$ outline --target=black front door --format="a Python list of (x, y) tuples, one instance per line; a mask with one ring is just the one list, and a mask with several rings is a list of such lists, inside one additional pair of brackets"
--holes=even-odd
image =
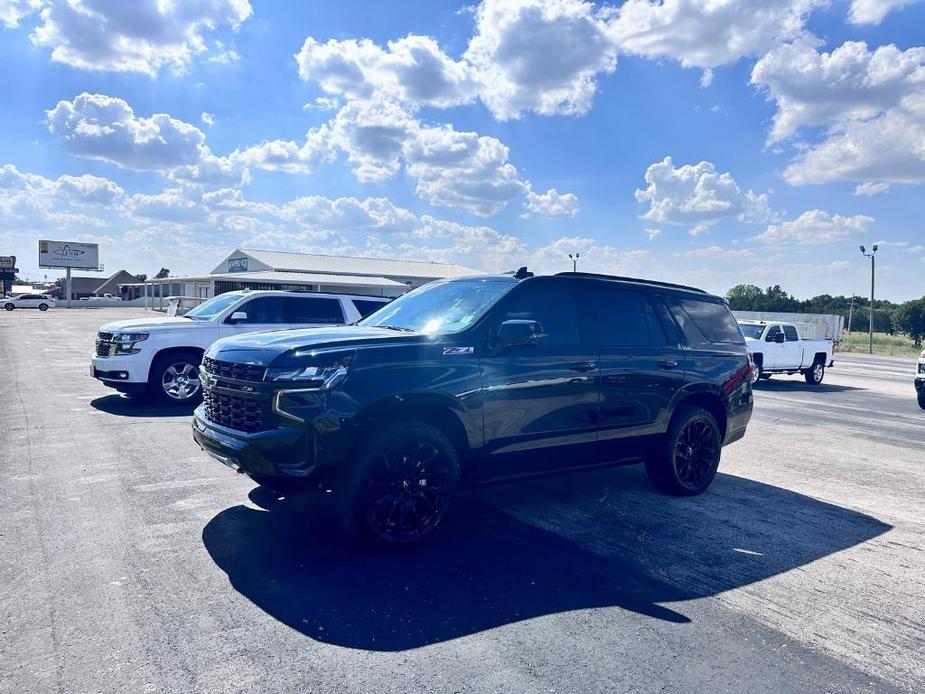
[[(573, 288), (548, 280), (527, 282), (510, 293), (492, 313), (489, 330), (495, 330), (504, 320), (517, 319), (536, 320), (541, 326), (541, 336), (532, 344), (491, 351), (481, 359), (485, 447), (488, 453), (511, 453), (562, 445), (588, 443), (596, 439), (598, 400), (598, 357), (596, 349), (582, 341)], [(503, 470), (501, 463), (487, 471), (489, 476), (527, 471), (516, 469), (516, 465), (530, 465), (528, 460)]]
[[(683, 360), (676, 339), (671, 339), (658, 317), (649, 297), (640, 291), (594, 284), (577, 289), (584, 331), (598, 346), (601, 370), (599, 428), (599, 440), (604, 441), (664, 432), (667, 425), (670, 402), (684, 383)], [(627, 450), (626, 455), (634, 455), (633, 451)]]

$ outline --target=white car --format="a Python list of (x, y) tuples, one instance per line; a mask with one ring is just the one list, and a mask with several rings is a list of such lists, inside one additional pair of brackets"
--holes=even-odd
[(22, 294), (12, 298), (1, 299), (5, 310), (11, 311), (17, 308), (33, 308), (43, 311), (45, 311), (56, 306), (56, 300), (52, 297), (42, 294)]
[(739, 320), (739, 326), (743, 334), (753, 362), (753, 383), (760, 378), (767, 379), (773, 374), (787, 374), (802, 373), (808, 384), (817, 385), (822, 382), (826, 368), (833, 365), (833, 343), (829, 340), (802, 340), (796, 325), (788, 323), (744, 320)]
[(170, 317), (162, 316), (119, 321), (103, 325), (99, 331), (94, 352), (91, 357), (91, 375), (116, 390), (141, 397), (149, 396), (170, 404), (194, 403), (201, 396), (199, 369), (205, 350), (219, 338), (249, 332), (338, 325), (355, 322), (388, 303), (389, 298), (293, 291), (265, 290), (257, 291), (245, 290), (219, 294), (181, 316)]

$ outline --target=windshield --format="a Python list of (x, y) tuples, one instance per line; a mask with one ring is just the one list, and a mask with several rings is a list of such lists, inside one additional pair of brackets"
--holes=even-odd
[(225, 293), (214, 297), (187, 312), (184, 317), (196, 320), (210, 320), (241, 299), (241, 295), (237, 294)]
[(747, 338), (756, 339), (760, 339), (762, 334), (766, 327), (765, 325), (751, 324), (739, 323), (739, 326), (743, 334)]
[(425, 285), (396, 299), (361, 321), (359, 325), (370, 327), (387, 327), (426, 333), (451, 333), (466, 329), (480, 317), (501, 297), (516, 286), (516, 282), (497, 278), (487, 279), (473, 279), (435, 282)]

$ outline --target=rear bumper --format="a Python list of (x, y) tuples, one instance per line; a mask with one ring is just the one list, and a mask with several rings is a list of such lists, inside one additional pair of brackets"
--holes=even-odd
[(312, 476), (316, 469), (313, 439), (304, 427), (280, 427), (267, 431), (250, 434), (226, 428), (209, 421), (204, 414), (204, 407), (200, 406), (194, 412), (192, 426), (193, 438), (203, 451), (230, 468), (248, 475), (291, 480), (304, 480)]

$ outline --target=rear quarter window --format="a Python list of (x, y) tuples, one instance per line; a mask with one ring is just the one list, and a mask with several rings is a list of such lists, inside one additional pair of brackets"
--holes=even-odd
[(726, 305), (722, 303), (689, 299), (681, 299), (679, 303), (682, 310), (696, 326), (707, 341), (714, 343), (743, 343), (744, 339), (737, 323)]

